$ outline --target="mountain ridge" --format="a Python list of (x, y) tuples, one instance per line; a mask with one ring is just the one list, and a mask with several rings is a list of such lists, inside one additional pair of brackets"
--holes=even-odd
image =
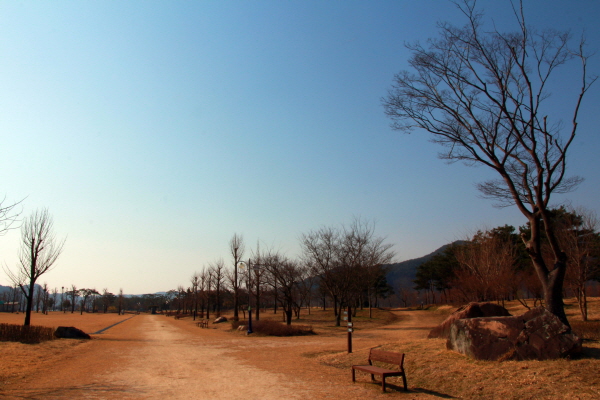
[(395, 288), (399, 287), (410, 288), (414, 287), (414, 281), (416, 277), (417, 270), (420, 265), (428, 261), (436, 255), (442, 253), (449, 247), (453, 245), (462, 243), (462, 241), (454, 241), (456, 242), (449, 243), (442, 246), (430, 253), (421, 257), (403, 261), (398, 263), (385, 264), (382, 266), (388, 269), (386, 276), (387, 282)]

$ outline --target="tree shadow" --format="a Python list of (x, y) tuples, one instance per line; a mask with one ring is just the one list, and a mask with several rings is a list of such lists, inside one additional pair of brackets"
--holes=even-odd
[(583, 346), (581, 352), (573, 358), (578, 359), (600, 359), (600, 348), (596, 348), (588, 347)]

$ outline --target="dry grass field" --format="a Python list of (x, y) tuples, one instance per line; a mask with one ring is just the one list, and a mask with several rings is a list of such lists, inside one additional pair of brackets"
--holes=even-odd
[[(113, 370), (117, 373), (125, 366), (120, 363), (110, 364), (111, 356), (102, 354), (103, 347), (109, 348), (119, 341), (128, 352), (137, 346), (148, 346), (147, 340), (127, 339), (128, 329), (133, 330), (134, 321), (150, 318), (194, 338), (202, 339), (203, 347), (227, 348), (227, 353), (240, 364), (307, 390), (297, 397), (344, 399), (376, 398), (431, 399), (439, 398), (484, 399), (600, 399), (600, 344), (597, 340), (585, 341), (583, 353), (574, 359), (549, 361), (503, 362), (475, 361), (445, 349), (444, 339), (425, 339), (430, 329), (442, 321), (454, 308), (445, 306), (427, 310), (376, 310), (372, 319), (363, 311), (353, 320), (356, 330), (353, 336), (353, 353), (347, 354), (347, 334), (345, 328), (333, 326), (331, 311), (313, 310), (294, 323), (312, 326), (317, 335), (275, 338), (258, 335), (245, 336), (242, 332), (232, 330), (229, 323), (211, 325), (209, 329), (197, 328), (191, 318), (177, 320), (164, 316), (139, 316), (106, 331), (118, 331), (120, 339), (106, 335), (93, 335), (93, 341), (58, 340), (32, 345), (4, 342), (0, 343), (2, 358), (0, 365), (0, 398), (69, 398), (74, 392), (64, 393), (55, 389), (56, 396), (38, 395), (32, 388), (50, 385), (39, 378), (47, 375), (52, 381), (53, 388), (60, 388), (60, 369), (65, 365), (74, 365), (69, 371), (76, 371), (78, 361), (83, 366), (96, 363), (93, 368), (77, 379), (82, 382), (81, 394), (85, 394), (85, 382), (90, 379), (90, 371)], [(409, 392), (403, 392), (396, 378), (388, 378), (392, 388), (382, 395), (379, 384), (370, 383), (368, 374), (357, 375), (357, 383), (351, 384), (350, 365), (366, 362), (368, 349), (376, 346), (388, 350), (405, 352)], [(47, 316), (34, 313), (33, 324), (48, 326), (76, 326), (90, 334), (132, 316), (51, 313)], [(148, 388), (144, 395), (134, 395), (131, 390), (116, 394), (112, 392), (98, 392), (90, 398), (161, 398)], [(600, 320), (600, 297), (590, 300), (590, 320)], [(183, 384), (169, 390), (170, 398), (190, 398)], [(24, 315), (0, 314), (0, 323), (21, 323)], [(567, 303), (567, 311), (571, 321), (579, 320), (576, 304), (570, 299)], [(243, 398), (234, 390), (204, 398)], [(197, 372), (199, 380), (209, 372), (223, 377), (228, 371), (210, 371), (203, 369)], [(512, 314), (524, 312), (523, 306), (509, 302), (508, 307)], [(282, 316), (269, 311), (261, 313), (261, 319), (278, 319)], [(278, 398), (277, 390), (264, 388), (264, 398)], [(239, 383), (235, 379), (228, 383), (234, 386)], [(148, 364), (162, 361), (149, 359)]]

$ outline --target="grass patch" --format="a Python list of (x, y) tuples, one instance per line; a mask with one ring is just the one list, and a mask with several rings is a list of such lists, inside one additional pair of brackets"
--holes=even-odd
[(580, 337), (585, 340), (591, 340), (600, 341), (600, 321), (570, 321), (571, 326), (574, 333), (575, 333)]
[(49, 327), (37, 326), (28, 326), (9, 324), (4, 324), (0, 324), (0, 341), (6, 341), (19, 342), (27, 344), (34, 344), (55, 339), (54, 334), (54, 329)]

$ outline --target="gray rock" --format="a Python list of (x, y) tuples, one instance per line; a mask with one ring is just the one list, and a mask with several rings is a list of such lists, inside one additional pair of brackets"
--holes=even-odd
[(480, 302), (472, 302), (467, 305), (461, 307), (455, 311), (441, 324), (430, 331), (428, 338), (449, 338), (451, 326), (454, 321), (467, 318), (485, 317), (508, 316), (512, 315), (503, 307), (494, 303)]
[(542, 360), (562, 358), (578, 353), (581, 349), (581, 339), (574, 334), (555, 316), (541, 307), (529, 311), (520, 316), (472, 318), (456, 320), (452, 323), (449, 337), (447, 341), (447, 348), (480, 360)]

